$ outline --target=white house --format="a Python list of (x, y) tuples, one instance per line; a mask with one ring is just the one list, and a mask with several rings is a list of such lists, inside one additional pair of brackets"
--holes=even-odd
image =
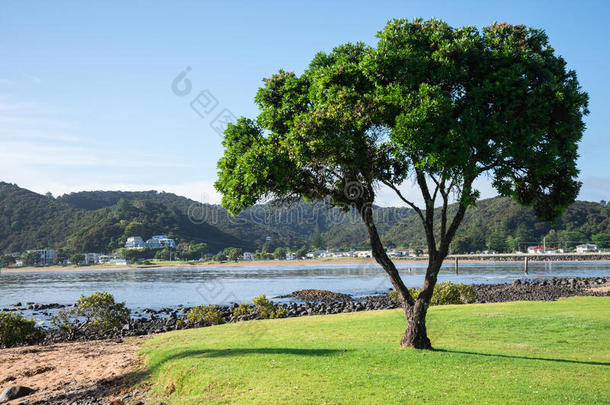
[(354, 256), (361, 258), (368, 258), (372, 257), (372, 251), (370, 250), (365, 250), (361, 251), (354, 251)]
[(151, 238), (146, 241), (146, 246), (150, 248), (159, 248), (163, 247), (160, 241), (160, 240)]
[(244, 252), (243, 255), (243, 260), (250, 261), (254, 260), (255, 258), (255, 254), (251, 252)]
[(106, 262), (110, 262), (111, 260), (122, 259), (123, 259), (123, 257), (117, 254), (112, 254), (108, 255), (99, 255), (98, 257), (98, 261), (102, 263)]
[(328, 251), (326, 250), (315, 250), (317, 251), (308, 252), (306, 255), (306, 257), (310, 258), (325, 257), (328, 253)]
[(329, 254), (332, 257), (353, 257), (354, 255), (354, 251), (352, 250), (348, 251), (336, 251)]
[(176, 245), (175, 241), (173, 239), (169, 238), (165, 235), (156, 235), (151, 237), (146, 243), (148, 247), (163, 247), (167, 246), (171, 247), (175, 247)]
[(127, 265), (131, 263), (129, 260), (122, 258), (118, 258), (120, 259), (112, 259), (108, 262), (117, 265)]
[(597, 245), (593, 244), (586, 243), (586, 244), (577, 245), (576, 247), (576, 251), (577, 253), (581, 253), (598, 252), (599, 250)]
[(543, 254), (545, 253), (545, 249), (543, 246), (537, 245), (539, 246), (531, 246), (527, 249), (529, 254)]
[(125, 248), (128, 249), (144, 248), (148, 246), (147, 245), (142, 238), (143, 237), (137, 236), (131, 236), (130, 238), (129, 236), (125, 244)]

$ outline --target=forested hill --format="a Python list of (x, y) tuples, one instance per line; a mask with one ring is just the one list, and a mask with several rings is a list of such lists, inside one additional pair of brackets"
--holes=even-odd
[[(147, 238), (154, 234), (168, 234), (181, 242), (205, 242), (212, 253), (229, 246), (252, 250), (262, 248), (289, 247), (364, 248), (368, 246), (367, 233), (358, 215), (329, 208), (321, 203), (301, 203), (285, 207), (276, 207), (270, 204), (255, 206), (234, 218), (218, 205), (200, 204), (192, 200), (169, 193), (150, 191), (139, 192), (101, 191), (70, 193), (57, 198), (38, 194), (11, 184), (0, 182), (0, 252), (5, 253), (45, 247), (70, 247), (79, 252), (109, 251), (122, 246), (128, 236), (137, 235)], [(536, 243), (546, 236), (548, 244), (590, 240), (600, 234), (610, 233), (609, 206), (605, 203), (575, 202), (555, 224), (537, 221), (532, 210), (505, 198), (493, 198), (478, 202), (477, 207), (468, 211), (453, 248), (461, 252), (467, 252), (488, 249), (503, 251), (511, 250), (523, 243)], [(389, 247), (424, 247), (424, 237), (419, 220), (410, 209), (375, 207), (374, 211), (381, 236)]]
[[(174, 194), (154, 191), (135, 192), (109, 191), (80, 192), (67, 194), (56, 198), (38, 194), (11, 184), (0, 182), (0, 252), (6, 253), (44, 247), (69, 247), (78, 252), (110, 251), (123, 246), (128, 236), (139, 235), (146, 239), (155, 234), (167, 234), (181, 242), (205, 242), (213, 254), (224, 247), (239, 247), (249, 250), (255, 250), (266, 244), (269, 249), (277, 247), (297, 247), (313, 244), (319, 246), (327, 245), (321, 235), (327, 234), (351, 246), (366, 246), (366, 232), (358, 216), (343, 213), (340, 209), (332, 209), (321, 203), (300, 203), (285, 207), (276, 207), (271, 204), (259, 205), (251, 208), (236, 217), (232, 217), (220, 206), (200, 203)], [(406, 208), (374, 208), (380, 229), (387, 229), (411, 215), (412, 211)]]
[(38, 194), (11, 184), (0, 183), (0, 251), (6, 253), (23, 251), (29, 249), (52, 247), (69, 247), (78, 252), (107, 252), (124, 245), (126, 238), (135, 234), (148, 238), (154, 234), (166, 233), (174, 236), (180, 241), (206, 242), (211, 249), (220, 249), (227, 246), (253, 248), (254, 244), (234, 237), (205, 222), (193, 222), (180, 209), (147, 199), (128, 201), (122, 198), (114, 204), (93, 210), (83, 209), (60, 199)]
[[(452, 246), (452, 252), (463, 253), (490, 250), (501, 252), (510, 252), (526, 246), (541, 243), (544, 237), (548, 248), (571, 247), (584, 242), (594, 241), (603, 247), (610, 248), (610, 207), (604, 200), (600, 203), (577, 201), (570, 206), (554, 224), (538, 220), (531, 208), (521, 206), (512, 199), (498, 197), (479, 201), (475, 207), (468, 210)], [(413, 216), (389, 229), (383, 236), (385, 243), (391, 246), (403, 246), (410, 247), (425, 246), (425, 235), (417, 217)], [(451, 216), (456, 210), (454, 205), (449, 208)], [(439, 224), (438, 214), (435, 223)]]

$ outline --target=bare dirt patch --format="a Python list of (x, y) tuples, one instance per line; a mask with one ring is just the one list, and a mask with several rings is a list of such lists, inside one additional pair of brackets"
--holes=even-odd
[(119, 386), (123, 377), (137, 369), (138, 365), (137, 356), (139, 349), (145, 338), (131, 338), (127, 340), (105, 340), (54, 344), (47, 346), (33, 346), (4, 349), (0, 350), (0, 391), (14, 385), (26, 386), (37, 390), (34, 394), (10, 402), (16, 404), (26, 400), (30, 402), (57, 400), (65, 399), (69, 401), (85, 396), (93, 397), (100, 392), (99, 387), (107, 387), (112, 384)]

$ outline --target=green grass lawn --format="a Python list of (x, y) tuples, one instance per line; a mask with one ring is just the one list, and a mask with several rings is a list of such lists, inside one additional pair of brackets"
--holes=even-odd
[(179, 404), (222, 403), (350, 404), (357, 403), (383, 404), (392, 403), (515, 403), (610, 403), (610, 298), (578, 297), (552, 302), (524, 302), (431, 307), (428, 317), (429, 336), (436, 351), (420, 351), (398, 347), (405, 323), (401, 310), (377, 311), (248, 322), (166, 333), (150, 339), (142, 349), (149, 369), (142, 377), (152, 384), (151, 395), (160, 401)]

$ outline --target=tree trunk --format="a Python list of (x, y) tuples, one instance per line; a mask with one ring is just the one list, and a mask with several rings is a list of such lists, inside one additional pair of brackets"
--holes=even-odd
[(431, 343), (427, 335), (426, 324), (426, 309), (428, 305), (424, 303), (422, 299), (418, 299), (414, 306), (405, 306), (406, 330), (401, 340), (401, 347), (412, 347), (418, 349), (432, 349)]
[(371, 244), (372, 254), (375, 259), (387, 273), (394, 288), (399, 294), (403, 306), (406, 308), (414, 305), (415, 303), (403, 281), (397, 269), (392, 261), (387, 255), (385, 250), (382, 244), (372, 217), (372, 210), (370, 205), (364, 206), (360, 205), (358, 208), (368, 230)]
[[(387, 256), (373, 220), (372, 211), (369, 205), (359, 205), (358, 207), (369, 234), (373, 256), (389, 276), (392, 284), (399, 294), (402, 302), (406, 320), (406, 330), (401, 342), (401, 347), (411, 347), (419, 349), (432, 349), (427, 333), (425, 320), (427, 311), (442, 263), (447, 254), (447, 250), (443, 247), (440, 252), (435, 249), (433, 236), (430, 237), (429, 256), (428, 268), (426, 274), (424, 284), (416, 301), (412, 298), (392, 260)], [(430, 224), (426, 229), (430, 230), (428, 234), (432, 235), (432, 228)]]
[(409, 306), (403, 305), (406, 321), (406, 330), (401, 342), (401, 347), (412, 347), (418, 349), (432, 349), (431, 343), (427, 335), (426, 320), (427, 310), (429, 306), (434, 288), (436, 284), (438, 274), (444, 258), (443, 254), (437, 252), (430, 256), (424, 283), (422, 288), (414, 304)]

